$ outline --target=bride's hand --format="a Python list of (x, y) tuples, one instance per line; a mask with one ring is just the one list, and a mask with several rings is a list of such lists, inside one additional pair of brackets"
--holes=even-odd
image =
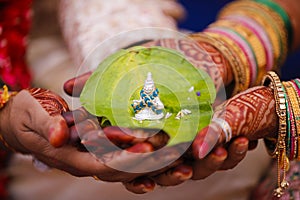
[[(193, 178), (198, 179), (204, 177), (198, 169), (198, 162), (201, 163), (212, 150), (224, 145), (226, 141), (230, 144), (235, 143), (237, 139), (234, 138), (245, 138), (245, 145), (248, 138), (251, 144), (255, 143), (259, 139), (267, 137), (274, 137), (278, 129), (278, 121), (275, 109), (275, 102), (272, 90), (267, 87), (259, 86), (247, 90), (233, 97), (219, 107), (219, 108), (214, 114), (211, 124), (199, 132), (192, 145), (194, 157), (197, 161), (193, 164), (194, 172)], [(225, 169), (234, 167), (244, 156), (244, 154), (239, 155), (238, 150), (237, 152), (230, 154), (227, 159), (236, 160), (235, 162), (231, 162), (219, 167), (219, 169)], [(233, 159), (232, 156), (236, 156)], [(231, 140), (235, 139), (235, 141)]]

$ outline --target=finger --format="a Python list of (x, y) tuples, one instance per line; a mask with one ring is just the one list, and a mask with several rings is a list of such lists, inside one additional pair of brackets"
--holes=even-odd
[(195, 138), (192, 145), (192, 149), (194, 156), (195, 159), (203, 159), (214, 147), (220, 143), (221, 143), (219, 139), (221, 138), (221, 134), (222, 130), (217, 126), (215, 126), (212, 124), (210, 124), (210, 125), (204, 128), (199, 132)]
[(227, 158), (224, 162), (221, 168), (221, 169), (225, 170), (234, 168), (240, 161), (244, 159), (248, 150), (248, 146), (249, 142), (247, 138), (243, 137), (238, 137), (240, 138), (236, 138), (230, 145), (228, 149), (228, 154)]
[(70, 139), (71, 141), (75, 141), (79, 138), (83, 138), (85, 134), (91, 131), (100, 129), (100, 126), (98, 121), (97, 118), (92, 118), (94, 119), (88, 119), (76, 124), (76, 125), (70, 127)]
[(193, 145), (193, 153), (196, 158), (204, 158), (211, 150), (214, 146), (225, 143), (225, 142), (230, 140), (231, 137), (244, 136), (251, 140), (255, 140), (266, 137), (272, 137), (278, 128), (277, 117), (275, 110), (275, 103), (271, 89), (266, 87), (254, 87), (233, 97), (224, 104), (223, 107), (215, 112), (212, 122), (208, 127), (203, 129), (197, 137)]
[(140, 169), (136, 167), (139, 163), (143, 161), (147, 154), (148, 153), (153, 151), (153, 147), (148, 143), (139, 143), (125, 150), (121, 150), (107, 153), (100, 157), (99, 158), (105, 166), (107, 166), (112, 169), (122, 172), (117, 175), (119, 176), (111, 177), (109, 173), (103, 174), (99, 177), (103, 180), (129, 182), (131, 182), (133, 179), (142, 175), (142, 173)]
[(253, 140), (255, 141), (249, 141), (248, 151), (249, 150), (254, 150), (258, 145), (258, 140)]
[(155, 182), (151, 179), (146, 177), (141, 177), (134, 180), (130, 182), (125, 182), (123, 183), (126, 189), (134, 193), (139, 194), (143, 194), (154, 190), (155, 186)]
[(111, 141), (109, 140), (101, 129), (97, 129), (99, 130), (93, 130), (86, 133), (81, 137), (81, 144), (84, 145), (85, 148), (96, 156), (100, 158), (101, 157), (105, 154), (111, 152), (123, 150), (118, 146), (116, 145)]
[(107, 137), (108, 138), (114, 143), (118, 145), (127, 144), (134, 144), (142, 142), (146, 142), (151, 143), (154, 148), (158, 149), (166, 145), (169, 139), (169, 137), (166, 133), (162, 132), (157, 132), (156, 130), (140, 129), (133, 129), (123, 128), (112, 126), (103, 129), (104, 132)]
[(155, 176), (162, 173), (167, 170), (176, 166), (182, 163), (184, 161), (180, 158), (185, 152), (189, 145), (188, 143), (181, 143), (175, 146), (168, 146), (154, 152), (146, 154), (142, 162), (138, 163), (137, 163), (135, 167), (141, 171), (148, 172), (150, 172), (148, 176)]
[(44, 135), (48, 135), (49, 141), (49, 142), (52, 146), (57, 148), (62, 146), (62, 145), (66, 144), (69, 139), (69, 134), (67, 125), (65, 121), (62, 117), (63, 116), (54, 116), (56, 117), (51, 117), (42, 130), (42, 131)]
[(70, 126), (74, 125), (76, 121), (76, 123), (77, 123), (81, 122), (86, 119), (94, 117), (91, 114), (82, 107), (81, 107), (77, 109), (76, 110), (62, 113), (62, 115), (66, 121), (67, 125)]
[(92, 72), (88, 72), (86, 73), (81, 75), (77, 77), (71, 79), (65, 82), (64, 87), (64, 91), (69, 95), (75, 97), (79, 97), (84, 86), (89, 77), (91, 76)]
[(174, 168), (167, 171), (161, 174), (154, 177), (153, 176), (153, 180), (159, 185), (164, 186), (173, 186), (178, 185), (189, 179), (193, 176), (193, 171), (192, 167), (186, 164), (180, 164)]
[(193, 167), (193, 174), (192, 179), (195, 180), (203, 179), (207, 177), (216, 171), (219, 170), (223, 163), (227, 157), (227, 151), (222, 147), (217, 147), (217, 148), (213, 150), (214, 151), (207, 156), (207, 157), (202, 160), (198, 160), (194, 162)]
[(65, 107), (62, 99), (53, 93), (46, 90), (40, 89), (33, 89), (31, 90), (23, 90), (16, 95), (12, 104), (19, 112), (16, 116), (20, 118), (19, 120), (23, 120), (23, 123), (26, 128), (32, 130), (37, 134), (48, 140), (53, 147), (60, 147), (68, 141), (69, 135), (68, 128), (66, 122), (60, 114), (62, 112), (67, 110), (67, 107)]
[[(101, 180), (113, 182), (119, 181), (124, 181), (128, 182), (141, 175), (137, 173), (130, 173), (118, 170), (118, 168), (113, 168), (107, 165), (94, 155), (89, 152), (81, 152), (77, 150), (74, 146), (70, 145), (65, 145), (60, 148), (55, 148), (49, 144), (48, 140), (45, 140), (40, 136), (36, 134), (25, 135), (21, 135), (22, 144), (37, 158), (49, 166), (63, 170), (73, 175), (78, 176), (98, 176)], [(129, 162), (131, 162), (130, 157), (126, 157), (126, 154), (122, 154), (123, 157), (116, 157), (117, 160), (122, 164)], [(140, 147), (135, 150), (136, 151), (141, 151)], [(149, 149), (148, 144), (145, 145), (148, 147), (144, 149)], [(147, 151), (143, 149), (143, 152)], [(131, 151), (134, 151), (132, 148)], [(114, 157), (111, 158), (114, 159)]]
[(133, 146), (126, 149), (128, 152), (137, 153), (144, 153), (153, 152), (154, 149), (152, 145), (146, 142), (142, 143), (140, 143), (133, 145)]

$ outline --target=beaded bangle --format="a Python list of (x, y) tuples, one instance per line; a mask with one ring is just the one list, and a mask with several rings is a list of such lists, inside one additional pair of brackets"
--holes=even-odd
[(293, 156), (291, 156), (292, 159), (296, 159), (298, 153), (296, 152), (298, 151), (297, 148), (298, 141), (297, 140), (298, 135), (296, 135), (296, 133), (300, 134), (300, 108), (297, 95), (296, 89), (293, 81), (288, 82), (284, 83), (286, 88), (289, 99), (291, 104), (293, 120), (292, 118), (292, 144), (294, 147)]
[[(281, 197), (284, 191), (289, 185), (286, 180), (286, 176), (287, 166), (289, 163), (288, 159), (286, 155), (286, 148), (285, 141), (287, 128), (286, 117), (287, 112), (286, 101), (286, 95), (282, 84), (278, 76), (275, 72), (271, 71), (264, 76), (262, 83), (264, 86), (268, 86), (272, 88), (274, 92), (274, 96), (276, 103), (276, 112), (279, 119), (279, 126), (277, 142), (275, 149), (267, 149), (271, 156), (276, 156), (277, 160), (278, 170), (277, 168), (278, 183), (277, 181), (278, 187), (274, 191), (274, 196)], [(266, 144), (268, 148), (268, 138), (265, 138)], [(281, 178), (281, 169), (283, 169), (283, 174)]]
[(235, 63), (232, 65), (232, 70), (234, 75), (235, 83), (235, 87), (233, 91), (233, 95), (245, 90), (246, 89), (250, 86), (250, 67), (248, 67), (247, 59), (245, 55), (239, 52), (243, 51), (239, 48), (239, 47), (234, 41), (227, 38), (217, 32), (216, 32), (210, 28), (204, 30), (205, 34), (210, 36), (221, 42), (225, 48), (229, 50), (227, 55), (233, 56), (233, 60), (231, 60)]
[(283, 87), (286, 94), (286, 103), (287, 119), (286, 117), (287, 129), (286, 145), (286, 149), (287, 155), (291, 160), (294, 158), (291, 158), (291, 154), (293, 155), (292, 151), (294, 150), (294, 146), (292, 138), (292, 120), (293, 118), (292, 107), (290, 99), (291, 92), (289, 87), (291, 86), (286, 82), (282, 82)]
[(299, 106), (295, 106), (294, 109), (296, 114), (295, 115), (296, 127), (298, 140), (296, 141), (298, 141), (297, 156), (297, 160), (300, 161), (300, 144), (299, 146), (300, 142), (300, 84), (298, 80), (299, 79), (294, 79), (293, 81), (292, 79), (293, 86), (297, 95), (297, 100), (298, 104), (297, 105)]
[(197, 33), (195, 34), (191, 34), (189, 37), (197, 41), (199, 41), (210, 44), (212, 46), (218, 50), (224, 57), (229, 63), (232, 70), (234, 74), (235, 80), (235, 87), (233, 93), (234, 94), (238, 93), (246, 89), (248, 89), (244, 86), (248, 84), (245, 82), (246, 78), (247, 77), (244, 77), (246, 74), (242, 72), (241, 66), (242, 66), (237, 59), (232, 53), (232, 50), (228, 48), (226, 44), (225, 44), (220, 40), (208, 34), (202, 33)]

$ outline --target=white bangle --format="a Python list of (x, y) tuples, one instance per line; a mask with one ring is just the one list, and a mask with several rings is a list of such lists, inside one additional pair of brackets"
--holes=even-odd
[(220, 126), (225, 136), (225, 141), (226, 143), (230, 141), (232, 137), (232, 130), (230, 126), (227, 121), (221, 118), (214, 118), (213, 117), (212, 122), (214, 122)]

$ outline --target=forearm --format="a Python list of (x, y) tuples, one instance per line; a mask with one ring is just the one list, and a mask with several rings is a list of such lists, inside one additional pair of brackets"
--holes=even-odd
[[(75, 64), (80, 64), (89, 55), (90, 51), (110, 37), (115, 36), (122, 32), (126, 32), (122, 40), (117, 41), (113, 39), (116, 44), (107, 46), (106, 51), (111, 52), (116, 48), (124, 48), (129, 44), (134, 43), (147, 38), (143, 38), (143, 34), (139, 34), (138, 37), (127, 37), (131, 34), (127, 31), (151, 27), (162, 28), (172, 30), (177, 30), (176, 19), (181, 17), (183, 14), (183, 8), (174, 1), (140, 1), (122, 0), (117, 2), (113, 1), (99, 0), (101, 1), (91, 0), (87, 3), (82, 1), (70, 0), (61, 0), (59, 15), (63, 34), (67, 44), (68, 44), (71, 55)], [(158, 30), (156, 33), (149, 33), (154, 37), (159, 38), (164, 35)], [(148, 30), (147, 34), (152, 30)]]

